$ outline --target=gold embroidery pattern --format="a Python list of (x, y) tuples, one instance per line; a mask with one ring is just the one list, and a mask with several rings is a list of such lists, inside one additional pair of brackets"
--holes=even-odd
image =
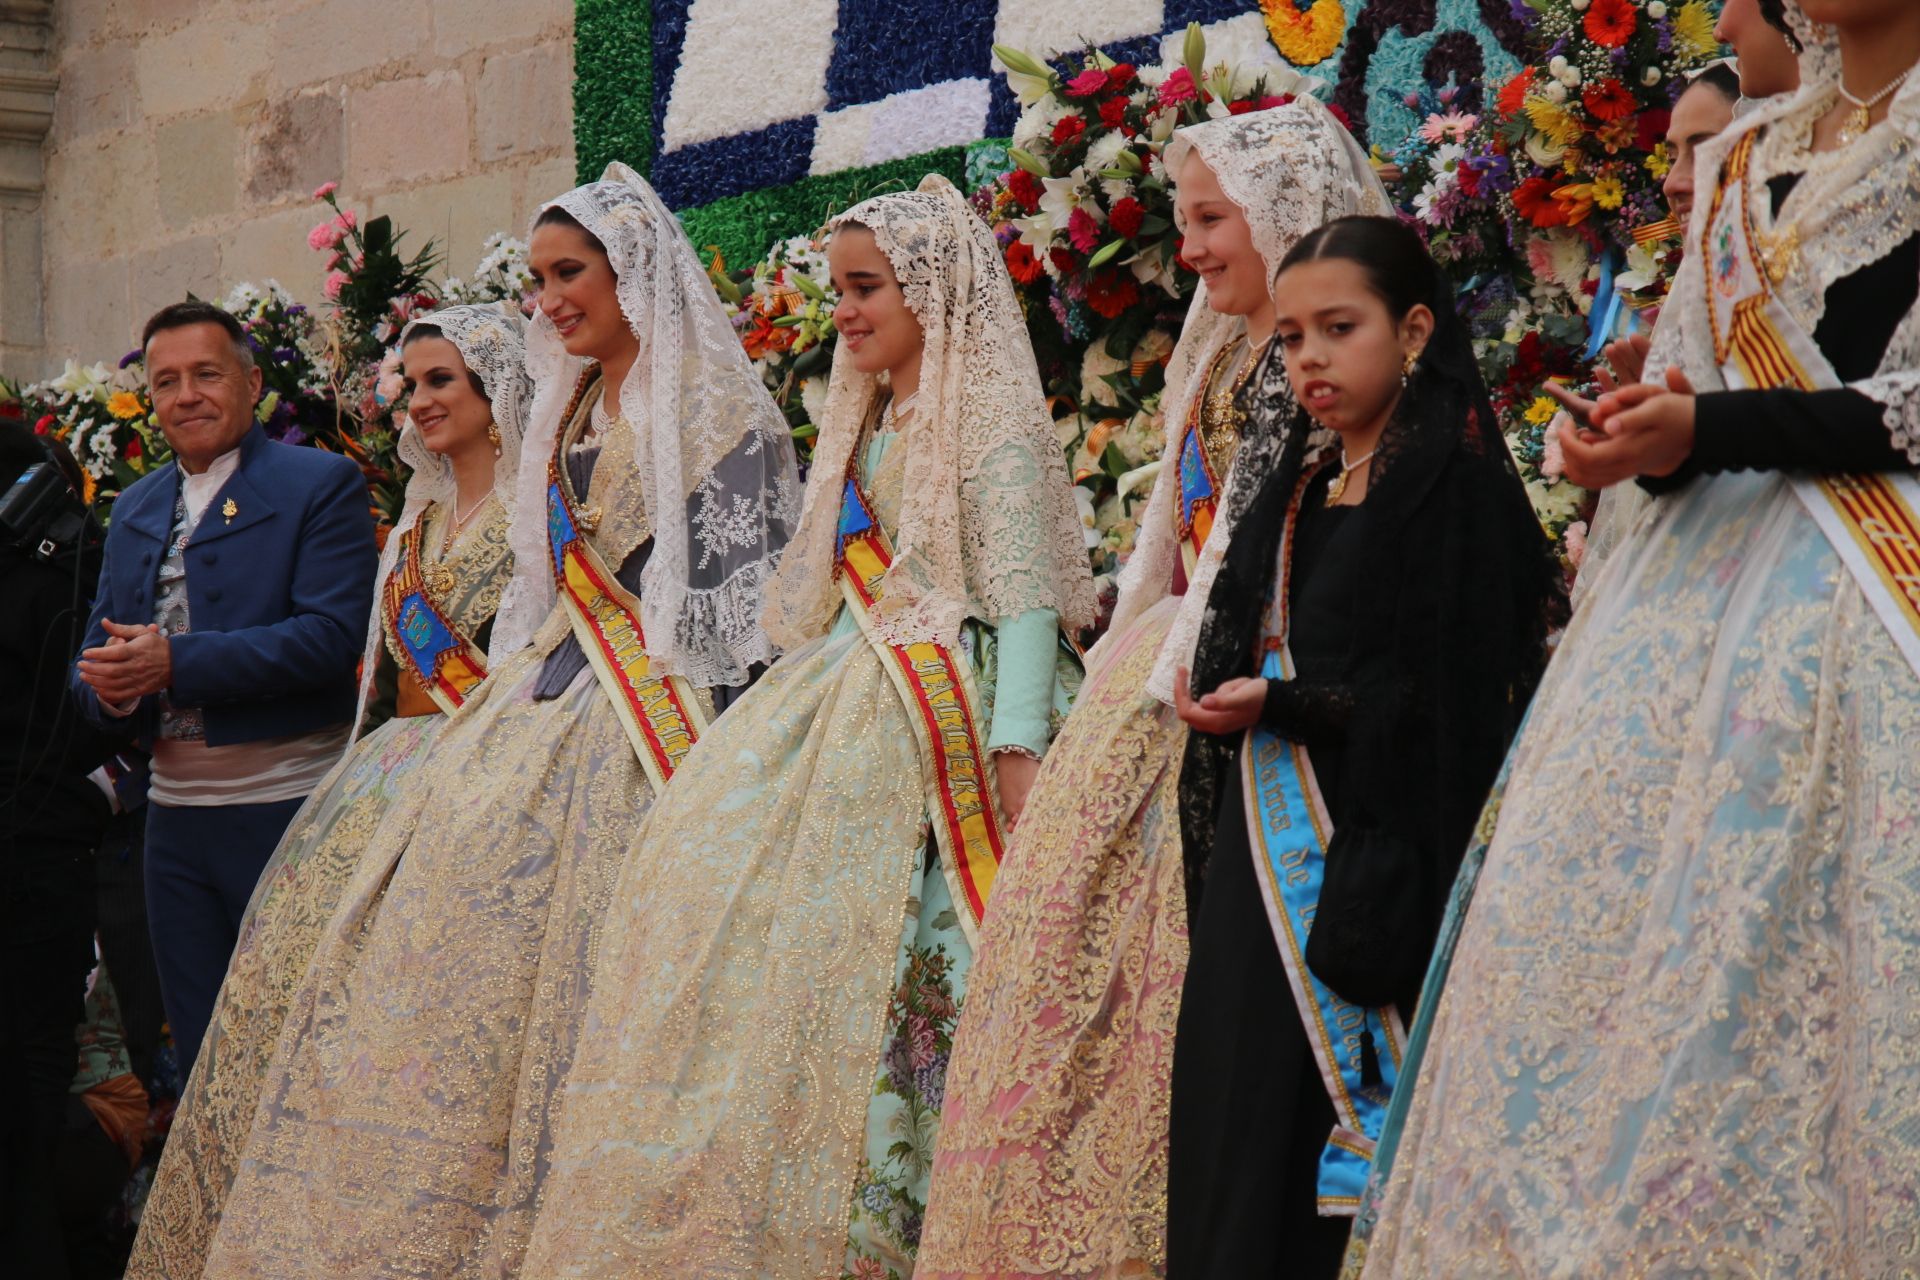
[(1915, 1275), (1914, 1169), (1920, 1169), (1920, 1047), (1913, 982), (1920, 971), (1920, 683), (1784, 480), (1767, 474), (1710, 477), (1625, 546), (1569, 631), (1537, 697), (1437, 1019), (1364, 1274), (1369, 1280), (1437, 1276), (1814, 1277)]
[(1179, 600), (1175, 596), (1145, 615), (1094, 673), (1048, 755), (996, 885), (956, 1038), (917, 1277), (934, 1280), (989, 1274), (999, 1277), (1158, 1275), (1164, 1273), (1169, 1084), (1175, 1028), (1188, 951), (1176, 787), (1185, 730), (1172, 711), (1143, 692)]

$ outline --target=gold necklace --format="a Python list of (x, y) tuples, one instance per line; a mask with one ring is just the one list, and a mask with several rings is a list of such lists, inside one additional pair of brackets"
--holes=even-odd
[[(1231, 462), (1245, 417), (1236, 404), (1238, 392), (1251, 373), (1264, 344), (1255, 346), (1243, 338), (1224, 345), (1209, 365), (1200, 405), (1200, 429), (1201, 443), (1216, 474), (1223, 476)], [(1237, 371), (1223, 382), (1219, 375), (1244, 342), (1246, 354)]]
[(1325, 503), (1329, 507), (1338, 505), (1346, 489), (1351, 473), (1369, 462), (1378, 451), (1378, 446), (1357, 460), (1348, 461), (1343, 445), (1341, 452), (1341, 464), (1339, 473), (1330, 483)]
[(1836, 83), (1837, 94), (1853, 108), (1843, 119), (1835, 137), (1839, 145), (1845, 147), (1854, 142), (1871, 127), (1871, 110), (1899, 88), (1913, 73), (1915, 67), (1909, 67), (1880, 90), (1866, 99), (1858, 98), (1847, 89), (1843, 81)]

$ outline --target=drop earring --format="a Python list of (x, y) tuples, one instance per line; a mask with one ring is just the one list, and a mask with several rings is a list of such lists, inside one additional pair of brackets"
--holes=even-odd
[(495, 456), (498, 457), (502, 455), (503, 445), (501, 432), (496, 422), (490, 421), (486, 430), (488, 438), (493, 447)]

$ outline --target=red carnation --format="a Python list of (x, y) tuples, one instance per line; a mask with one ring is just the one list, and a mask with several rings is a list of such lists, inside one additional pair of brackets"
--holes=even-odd
[(1054, 145), (1063, 146), (1080, 137), (1086, 130), (1086, 122), (1079, 114), (1070, 114), (1058, 120), (1051, 134), (1051, 140)]
[(1009, 176), (1007, 186), (1012, 196), (1026, 211), (1030, 212), (1038, 208), (1042, 193), (1041, 184), (1033, 174), (1024, 169), (1015, 169)]
[(1583, 23), (1586, 34), (1597, 43), (1609, 48), (1617, 48), (1625, 44), (1637, 28), (1637, 13), (1628, 0), (1593, 0)]
[(1133, 64), (1119, 63), (1107, 69), (1107, 73), (1109, 88), (1116, 91), (1121, 90), (1133, 82), (1137, 71)]
[(1100, 315), (1109, 319), (1115, 319), (1140, 300), (1140, 295), (1137, 283), (1131, 273), (1110, 267), (1099, 270), (1087, 284), (1087, 304)]
[(1063, 276), (1069, 276), (1077, 270), (1079, 264), (1070, 251), (1061, 247), (1054, 247), (1049, 250), (1049, 257), (1055, 269)]
[(1250, 100), (1241, 100), (1228, 103), (1228, 110), (1230, 115), (1238, 115), (1250, 113), (1258, 109), (1255, 103)]
[(1256, 105), (1258, 110), (1266, 110), (1287, 105), (1295, 100), (1294, 95), (1287, 94), (1285, 95), (1266, 95), (1259, 99)]
[(1139, 201), (1129, 195), (1117, 201), (1109, 211), (1109, 225), (1114, 232), (1125, 238), (1132, 238), (1138, 234), (1144, 219), (1144, 210)]
[(1102, 124), (1111, 130), (1123, 127), (1126, 111), (1129, 105), (1125, 97), (1115, 97), (1107, 100), (1100, 105), (1099, 112)]
[(1610, 78), (1591, 86), (1584, 91), (1583, 101), (1589, 113), (1599, 120), (1608, 121), (1623, 119), (1635, 112), (1638, 104), (1632, 93), (1616, 78)]
[(1023, 284), (1035, 282), (1044, 274), (1044, 267), (1028, 245), (1023, 240), (1015, 240), (1006, 247), (1006, 261), (1009, 272), (1015, 281)]
[(37, 420), (34, 427), (34, 433), (39, 436), (48, 436), (58, 421), (54, 414), (46, 414)]
[(1554, 182), (1545, 176), (1535, 175), (1519, 185), (1514, 190), (1512, 198), (1517, 211), (1536, 227), (1546, 228), (1566, 225), (1566, 208), (1553, 198)]
[(130, 460), (140, 458), (143, 451), (141, 438), (137, 434), (128, 439), (123, 451), (123, 456)]

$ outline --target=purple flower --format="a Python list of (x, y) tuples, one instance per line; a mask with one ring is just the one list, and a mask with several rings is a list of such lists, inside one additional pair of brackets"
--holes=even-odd
[(944, 1099), (945, 1076), (949, 1054), (943, 1051), (913, 1073), (913, 1085), (926, 1106), (937, 1112), (941, 1109)]
[(274, 361), (281, 363), (288, 363), (297, 359), (298, 353), (296, 349), (288, 347), (275, 348), (273, 355)]
[(118, 368), (123, 370), (144, 358), (144, 352), (140, 349), (136, 349), (129, 352), (121, 358), (118, 364)]
[(889, 1040), (884, 1057), (884, 1064), (887, 1074), (889, 1085), (895, 1093), (905, 1097), (914, 1085), (915, 1075), (912, 1064), (912, 1053), (910, 1041), (905, 1036), (897, 1036)]

